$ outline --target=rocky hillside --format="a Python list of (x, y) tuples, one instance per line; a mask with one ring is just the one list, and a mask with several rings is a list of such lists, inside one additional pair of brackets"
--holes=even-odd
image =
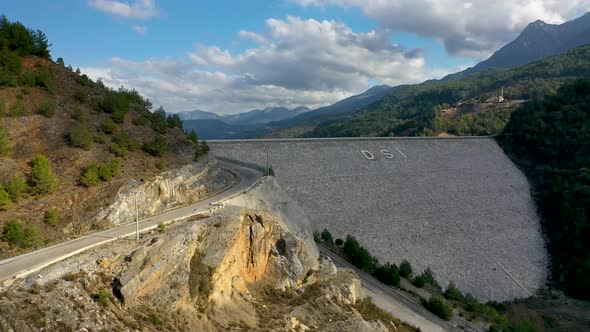
[(0, 294), (0, 330), (95, 330), (124, 331), (181, 330), (204, 331), (237, 330), (276, 331), (415, 331), (382, 311), (363, 298), (359, 277), (349, 271), (339, 271), (328, 259), (319, 259), (308, 222), (302, 210), (290, 200), (273, 178), (267, 178), (250, 192), (228, 201), (229, 206), (212, 216), (197, 216), (169, 225), (167, 231), (142, 235), (140, 243), (122, 240), (93, 249), (41, 271), (35, 276), (18, 281)]
[[(129, 220), (127, 215), (121, 218), (105, 217), (110, 213), (103, 210), (112, 204), (119, 193), (141, 184), (150, 184), (160, 173), (194, 163), (196, 153), (207, 148), (196, 142), (196, 137), (184, 134), (180, 118), (167, 115), (161, 108), (151, 113), (151, 102), (133, 90), (107, 88), (100, 82), (93, 82), (87, 76), (64, 66), (62, 58), (55, 62), (51, 60), (44, 35), (29, 30), (18, 23), (12, 23), (2, 18), (0, 29), (0, 258), (10, 256), (61, 241), (117, 223)], [(183, 171), (193, 173), (193, 178), (204, 171), (207, 178), (200, 178), (201, 187), (185, 190), (179, 202), (157, 188), (145, 204), (158, 203), (144, 209), (144, 214), (196, 199), (232, 181), (215, 169), (215, 163), (203, 157), (198, 163)], [(191, 176), (185, 174), (173, 181), (181, 182)], [(106, 216), (99, 221), (97, 215)], [(41, 44), (45, 39), (45, 49)]]

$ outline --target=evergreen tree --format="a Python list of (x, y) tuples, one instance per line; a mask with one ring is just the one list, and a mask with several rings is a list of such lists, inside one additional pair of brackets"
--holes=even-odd
[(31, 179), (32, 189), (34, 193), (39, 194), (45, 194), (54, 192), (58, 186), (58, 182), (57, 178), (53, 175), (50, 162), (45, 155), (37, 155), (32, 162), (33, 170), (33, 174)]
[(0, 128), (0, 157), (2, 156), (6, 156), (10, 152), (9, 143), (9, 136), (8, 132), (5, 128), (1, 127)]
[(411, 265), (407, 260), (403, 260), (400, 265), (400, 274), (402, 277), (406, 277), (406, 278), (411, 276), (413, 272), (412, 269)]
[(187, 135), (188, 139), (194, 143), (197, 144), (198, 142), (198, 137), (195, 131), (193, 130), (191, 130)]
[(87, 187), (89, 187), (97, 185), (100, 181), (99, 168), (94, 162), (84, 169), (84, 170), (81, 175), (80, 179), (80, 183)]
[(69, 139), (70, 142), (73, 146), (81, 148), (88, 151), (91, 147), (93, 142), (93, 137), (87, 125), (83, 121), (75, 124), (70, 128)]
[(65, 65), (64, 61), (62, 57), (58, 57), (56, 61), (57, 64), (63, 67), (65, 67)]
[(8, 192), (1, 186), (0, 187), (0, 211), (2, 211), (7, 210), (10, 204), (11, 200)]
[(5, 184), (4, 188), (8, 193), (10, 197), (10, 199), (14, 202), (18, 202), (21, 196), (23, 191), (25, 191), (27, 186), (26, 181), (23, 177), (16, 175), (18, 176), (14, 176), (9, 182)]
[(19, 221), (12, 219), (7, 222), (4, 226), (2, 236), (2, 240), (8, 243), (10, 247), (14, 247), (19, 246), (25, 241), (25, 235), (23, 227)]

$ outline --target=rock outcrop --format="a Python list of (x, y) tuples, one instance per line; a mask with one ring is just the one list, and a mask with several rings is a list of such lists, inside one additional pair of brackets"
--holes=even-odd
[(381, 322), (366, 321), (354, 307), (363, 296), (360, 280), (352, 271), (338, 271), (328, 258), (319, 258), (305, 214), (288, 197), (273, 178), (266, 178), (250, 191), (229, 201), (229, 206), (210, 216), (199, 215), (171, 224), (165, 233), (154, 232), (142, 236), (140, 243), (121, 240), (91, 250), (40, 271), (38, 275), (16, 282), (0, 296), (0, 330), (107, 330), (128, 331), (132, 330), (213, 331), (225, 330), (350, 331), (388, 331)]
[(128, 222), (135, 220), (137, 210), (140, 218), (149, 216), (166, 211), (177, 206), (197, 201), (230, 185), (234, 179), (233, 175), (227, 171), (219, 167), (218, 162), (213, 158), (209, 157), (203, 162), (189, 164), (175, 170), (164, 172), (151, 181), (147, 182), (135, 181), (121, 187), (113, 203), (104, 209), (98, 212), (95, 218), (97, 222), (105, 221), (113, 225)]

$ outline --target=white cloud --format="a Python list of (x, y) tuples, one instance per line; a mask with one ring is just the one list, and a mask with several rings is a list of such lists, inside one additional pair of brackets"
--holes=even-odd
[(396, 31), (415, 33), (427, 37), (435, 38), (443, 43), (450, 54), (477, 57), (485, 57), (515, 37), (527, 24), (539, 19), (543, 20), (549, 23), (561, 23), (580, 15), (590, 10), (590, 3), (586, 0), (501, 0), (493, 1), (437, 0), (393, 0), (389, 1), (379, 0), (290, 0), (304, 6), (318, 6), (323, 7), (330, 5), (361, 8), (366, 15), (378, 21), (383, 27)]
[(140, 34), (144, 34), (147, 33), (148, 29), (146, 26), (137, 25), (133, 25), (132, 28), (135, 31)]
[(451, 71), (443, 68), (428, 70), (425, 66), (422, 50), (409, 50), (393, 44), (389, 32), (384, 30), (356, 33), (343, 23), (332, 21), (303, 20), (296, 17), (288, 17), (284, 20), (272, 19), (267, 20), (268, 31), (264, 34), (242, 31), (237, 35), (257, 42), (256, 47), (234, 54), (217, 46), (198, 45), (183, 59), (149, 59), (142, 61), (133, 61), (117, 58), (111, 59), (104, 68), (82, 68), (92, 78), (102, 78), (105, 84), (115, 87), (122, 85), (135, 88), (158, 104), (162, 104), (168, 111), (181, 111), (200, 109), (222, 113), (231, 113), (269, 106), (296, 106), (303, 105), (313, 108), (326, 105), (367, 89), (372, 81), (391, 85), (420, 82), (435, 75), (440, 78)]
[(159, 15), (159, 10), (156, 6), (155, 0), (136, 0), (132, 3), (114, 0), (89, 0), (88, 3), (91, 7), (109, 14), (126, 18), (139, 19), (145, 20)]

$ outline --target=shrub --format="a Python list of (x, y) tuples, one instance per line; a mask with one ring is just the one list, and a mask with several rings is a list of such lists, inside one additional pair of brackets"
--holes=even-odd
[(35, 85), (43, 88), (50, 93), (53, 93), (55, 89), (55, 84), (54, 84), (52, 76), (48, 69), (44, 67), (43, 67), (36, 69), (35, 76)]
[(58, 57), (56, 61), (56, 63), (60, 66), (65, 67), (65, 65), (64, 61), (62, 57)]
[(54, 116), (56, 107), (55, 102), (53, 99), (46, 99), (41, 105), (38, 111), (38, 113), (48, 118), (50, 118)]
[(187, 134), (187, 138), (191, 141), (196, 144), (198, 143), (198, 137), (195, 131), (193, 130), (192, 130)]
[(398, 267), (394, 264), (387, 263), (387, 264), (377, 267), (373, 275), (377, 279), (388, 286), (399, 287), (400, 283), (400, 276)]
[(10, 199), (14, 202), (18, 202), (21, 196), (23, 191), (25, 191), (27, 187), (26, 181), (23, 177), (16, 175), (18, 176), (14, 176), (9, 182), (5, 184), (4, 188), (8, 193), (10, 197)]
[(108, 134), (112, 134), (116, 129), (117, 128), (117, 124), (110, 118), (106, 118), (108, 119), (102, 124), (101, 129), (104, 133)]
[(59, 215), (57, 210), (55, 209), (51, 209), (47, 211), (46, 210), (44, 217), (44, 222), (51, 226), (56, 227), (59, 223)]
[(33, 170), (33, 174), (31, 179), (32, 189), (34, 193), (39, 194), (44, 194), (53, 192), (57, 189), (58, 185), (58, 181), (56, 177), (52, 173), (50, 161), (43, 155), (38, 155), (32, 160)]
[(16, 117), (24, 115), (26, 110), (25, 104), (19, 101), (10, 107), (9, 113), (8, 115), (12, 117)]
[(124, 147), (121, 146), (117, 144), (114, 144), (110, 146), (110, 152), (116, 155), (117, 157), (124, 158), (127, 156), (128, 152), (128, 150)]
[(146, 143), (142, 146), (142, 149), (147, 153), (153, 156), (162, 156), (166, 151), (166, 143), (165, 139), (163, 135), (157, 135), (154, 139)]
[(444, 293), (445, 298), (449, 299), (450, 300), (454, 300), (462, 302), (464, 299), (464, 297), (461, 291), (457, 288), (455, 284), (451, 281), (448, 286)]
[(8, 243), (10, 247), (14, 247), (22, 245), (25, 240), (25, 236), (24, 229), (22, 225), (18, 220), (12, 219), (7, 222), (4, 226), (2, 236), (2, 240)]
[(98, 168), (98, 172), (99, 176), (102, 181), (106, 181), (110, 180), (113, 176), (111, 168), (109, 165), (100, 165)]
[(338, 238), (334, 241), (335, 245), (340, 246), (341, 246), (345, 243), (344, 242), (341, 238)]
[(120, 173), (120, 159), (118, 158), (111, 158), (109, 161), (108, 165), (110, 169), (111, 175), (114, 177), (118, 176)]
[(422, 274), (417, 276), (413, 279), (413, 282), (412, 282), (415, 287), (420, 288), (424, 287), (426, 283), (424, 276)]
[(0, 211), (2, 211), (7, 210), (11, 202), (11, 200), (8, 192), (1, 186), (0, 187)]
[(80, 103), (85, 103), (88, 99), (88, 95), (86, 91), (81, 89), (79, 90), (77, 90), (72, 97)]
[(378, 263), (377, 259), (370, 255), (367, 249), (361, 246), (357, 240), (352, 236), (348, 235), (344, 243), (343, 248), (343, 252), (346, 256), (351, 264), (364, 271), (371, 275), (376, 268)]
[(108, 291), (105, 289), (100, 289), (97, 294), (96, 297), (97, 300), (101, 305), (106, 306), (110, 299), (110, 295)]
[(169, 128), (178, 128), (182, 129), (183, 122), (178, 114), (169, 114), (166, 119), (167, 120), (167, 124)]
[(428, 301), (424, 301), (424, 306), (430, 311), (439, 317), (447, 321), (451, 319), (453, 315), (453, 311), (451, 307), (446, 304), (440, 297), (432, 295)]
[(148, 124), (147, 123), (149, 119), (149, 118), (143, 115), (137, 117), (132, 119), (132, 124), (137, 126), (142, 125)]
[(412, 269), (411, 265), (407, 260), (403, 260), (400, 265), (400, 275), (403, 277), (407, 278), (411, 276), (413, 272)]
[(79, 122), (70, 127), (69, 140), (73, 146), (81, 148), (88, 151), (91, 147), (93, 142), (93, 138), (89, 128), (86, 124), (87, 123)]
[(435, 275), (433, 271), (428, 267), (422, 272), (422, 274), (421, 275), (424, 280), (425, 284), (428, 284), (440, 290), (442, 290), (440, 286), (435, 277)]
[(94, 163), (92, 163), (84, 169), (81, 174), (80, 179), (80, 183), (85, 186), (89, 187), (97, 185), (100, 181), (99, 170), (98, 166)]
[(9, 144), (9, 134), (7, 130), (3, 127), (0, 127), (0, 157), (8, 155), (10, 151)]
[(158, 226), (158, 231), (161, 233), (165, 233), (166, 231), (166, 225), (163, 223), (159, 223)]
[(333, 244), (333, 238), (331, 233), (325, 228), (324, 229), (320, 235), (321, 240), (327, 243)]
[(161, 107), (152, 113), (151, 118), (151, 126), (153, 130), (160, 134), (166, 134), (168, 126), (166, 116), (165, 110)]
[(98, 143), (99, 144), (104, 144), (107, 142), (108, 138), (108, 136), (103, 132), (101, 131), (100, 130), (94, 138), (94, 142)]

